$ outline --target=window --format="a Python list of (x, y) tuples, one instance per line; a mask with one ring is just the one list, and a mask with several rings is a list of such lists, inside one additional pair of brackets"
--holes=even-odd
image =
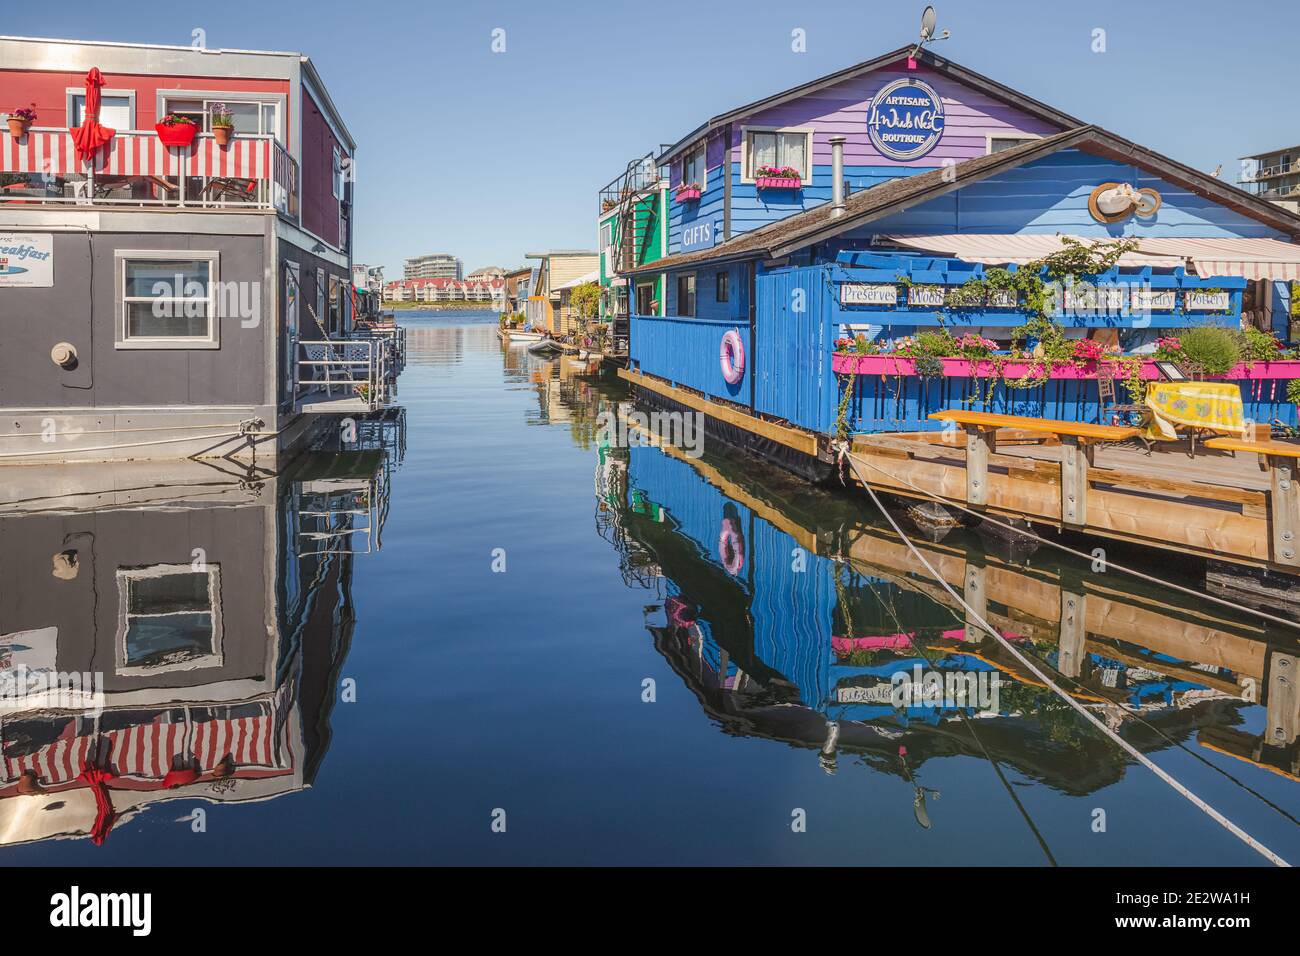
[(187, 252), (119, 251), (116, 258), (118, 317), (115, 340), (116, 348), (164, 349), (218, 348), (219, 344), (218, 287), (218, 252), (193, 253)]
[(677, 302), (676, 315), (688, 317), (694, 317), (696, 313), (696, 277), (694, 273), (677, 275)]
[(989, 135), (987, 143), (987, 151), (990, 155), (1016, 147), (1038, 138), (1034, 136), (1013, 135), (1009, 136), (995, 136)]
[[(135, 129), (135, 93), (130, 90), (117, 90), (101, 89), (100, 123), (106, 127), (121, 131)], [(75, 89), (69, 88), (67, 92), (67, 103), (70, 129), (80, 126), (84, 119), (85, 96), (84, 89), (79, 88)]]
[(716, 276), (716, 291), (715, 300), (719, 303), (727, 303), (729, 300), (729, 272), (725, 271), (719, 271)]
[(641, 283), (636, 286), (636, 314), (643, 316), (657, 314), (657, 305), (654, 300), (656, 286), (652, 283)]
[(144, 676), (222, 665), (222, 628), (219, 565), (207, 565), (198, 570), (189, 564), (117, 569), (119, 601), (116, 671), (120, 676)]
[(329, 307), (327, 327), (330, 334), (339, 334), (343, 331), (342, 318), (342, 309), (341, 282), (336, 276), (330, 276), (328, 282)]
[(327, 330), (327, 318), (325, 309), (326, 303), (326, 275), (323, 269), (317, 268), (316, 273), (316, 306), (313, 319), (316, 324), (323, 329)]
[(272, 135), (283, 142), (279, 121), (280, 109), (280, 98), (268, 99), (251, 98), (246, 94), (225, 95), (217, 93), (193, 93), (179, 96), (172, 93), (161, 100), (160, 115), (175, 113), (188, 116), (196, 121), (203, 131), (210, 131), (213, 108), (216, 104), (222, 104), (231, 111), (235, 133), (249, 135)]
[(706, 145), (702, 143), (686, 155), (683, 161), (683, 169), (682, 184), (698, 184), (702, 191), (706, 186)]
[(335, 199), (344, 199), (343, 155), (341, 150), (338, 146), (334, 146), (332, 150), (332, 193)]
[(612, 245), (612, 221), (607, 221), (600, 224), (600, 244), (602, 249), (605, 249)]
[(748, 129), (745, 133), (745, 149), (744, 180), (753, 181), (756, 171), (763, 166), (792, 167), (798, 171), (802, 180), (807, 181), (811, 178), (811, 131), (803, 129), (786, 130), (778, 129)]

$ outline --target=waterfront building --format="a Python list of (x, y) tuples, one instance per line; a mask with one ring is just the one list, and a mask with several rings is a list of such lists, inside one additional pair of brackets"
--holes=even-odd
[(505, 311), (511, 315), (523, 314), (528, 296), (529, 281), (533, 269), (526, 267), (508, 272), (504, 275), (505, 289)]
[(505, 301), (505, 281), (501, 279), (459, 280), (441, 278), (437, 279), (417, 279), (395, 280), (384, 285), (384, 299), (390, 301), (411, 301), (433, 303), (469, 302), (490, 304), (499, 309)]
[[(37, 118), (29, 129), (0, 132), (0, 311), (9, 319), (0, 356), (0, 462), (255, 454), (266, 463), (298, 449), (317, 432), (334, 427), (338, 415), (371, 412), (390, 398), (397, 363), (387, 344), (354, 330), (351, 312), (353, 139), (311, 60), (302, 54), (0, 37), (0, 84), (11, 102), (35, 104)], [(231, 116), (233, 128), (212, 125), (218, 114)]]
[(629, 162), (623, 173), (600, 191), (598, 225), (600, 262), (599, 277), (603, 292), (600, 313), (601, 321), (612, 326), (614, 352), (626, 352), (629, 318), (633, 308), (640, 314), (664, 315), (665, 300), (662, 275), (644, 275), (632, 286), (624, 272), (656, 262), (668, 252), (668, 179), (651, 154)]
[(598, 269), (599, 257), (596, 252), (567, 250), (558, 250), (544, 253), (529, 253), (524, 257), (538, 262), (534, 279), (530, 280), (529, 295), (525, 311), (528, 325), (535, 329), (545, 329), (563, 335), (559, 312), (561, 287)]
[[(989, 295), (962, 304), (954, 289), (999, 267), (1013, 268), (1065, 248), (1065, 239), (1133, 243), (1096, 285), (1133, 290), (1114, 311), (1059, 298), (1055, 315), (1067, 336), (1141, 355), (1169, 330), (1211, 324), (1238, 330), (1243, 323), (1286, 340), (1293, 281), (1300, 279), (1300, 218), (1279, 206), (1082, 121), (925, 50), (906, 47), (712, 118), (657, 157), (670, 171), (668, 257), (630, 272), (632, 281), (667, 273), (665, 315), (635, 310), (631, 324), (630, 370), (670, 398), (684, 389), (742, 411), (754, 421), (780, 422), (824, 442), (829, 435), (940, 428), (929, 413), (968, 405), (969, 364), (936, 364), (937, 383), (885, 354), (836, 355), (837, 343), (861, 334), (863, 353), (904, 351), (918, 331), (973, 332), (1006, 356), (1015, 330), (1032, 318), (1027, 300)], [(1110, 420), (1095, 372), (1072, 370), (1033, 387), (995, 389), (974, 407), (1053, 419)], [(1243, 390), (1246, 416), (1255, 421), (1297, 422), (1282, 379), (1296, 378), (1295, 363), (1271, 362), (1233, 371), (1240, 381), (1272, 380)], [(724, 336), (733, 360), (718, 362)], [(842, 406), (842, 387), (855, 389)]]
[(407, 259), (404, 264), (404, 279), (429, 279), (434, 278), (459, 280), (463, 279), (463, 264), (460, 259), (446, 253), (434, 253)]
[(1264, 199), (1275, 202), (1293, 212), (1300, 211), (1300, 145), (1241, 157), (1242, 171), (1240, 182), (1244, 189)]

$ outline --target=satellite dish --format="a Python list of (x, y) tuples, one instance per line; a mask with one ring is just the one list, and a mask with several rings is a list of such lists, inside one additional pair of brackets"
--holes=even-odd
[(922, 14), (920, 34), (922, 44), (933, 37), (936, 24), (936, 15), (933, 6), (927, 6)]

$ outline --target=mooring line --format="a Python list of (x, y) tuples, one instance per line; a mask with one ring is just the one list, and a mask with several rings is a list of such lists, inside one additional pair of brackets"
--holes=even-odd
[(1278, 867), (1290, 867), (1288, 862), (1238, 826), (1164, 770), (1116, 733), (1057, 684), (986, 621), (983, 616), (952, 588), (913, 543), (886, 508), (873, 488), (862, 477), (852, 457), (845, 455), (851, 468), (882, 514), (916, 559), (923, 565), (938, 584), (965, 609), (970, 618), (998, 642), (1015, 658), (1055, 693), (1118, 746), (1151, 771), (1169, 786), (1196, 806), (1247, 845)]
[[(993, 524), (1088, 561), (1097, 561), (1096, 556), (1076, 550), (1062, 543), (1039, 536), (1033, 532), (1002, 522), (985, 513), (974, 510), (961, 503), (945, 498), (891, 473), (871, 462), (862, 463), (897, 482), (945, 506), (949, 506)], [(1300, 629), (1300, 625), (1295, 622), (1206, 593), (1195, 590), (1116, 563), (1107, 558), (1103, 558), (1106, 568), (1112, 568), (1151, 583), (1246, 614), (1283, 625), (1292, 630)], [(869, 487), (858, 471), (850, 453), (846, 449), (842, 457), (852, 465), (855, 474), (865, 487)]]

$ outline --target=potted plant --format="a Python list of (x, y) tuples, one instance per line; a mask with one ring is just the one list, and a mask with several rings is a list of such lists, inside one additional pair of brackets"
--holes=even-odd
[(682, 183), (678, 188), (675, 195), (678, 202), (683, 202), (698, 201), (702, 193), (702, 186), (698, 183)]
[(8, 114), (7, 119), (10, 135), (16, 138), (24, 137), (38, 116), (34, 108), (19, 108)]
[(794, 167), (764, 165), (757, 169), (755, 175), (756, 189), (783, 189), (796, 190), (801, 188), (801, 175)]
[(1288, 400), (1297, 406), (1298, 411), (1300, 411), (1300, 379), (1294, 379), (1288, 382), (1286, 395)]
[(218, 145), (222, 147), (228, 146), (234, 135), (234, 122), (232, 110), (224, 104), (218, 103), (213, 106), (211, 117), (211, 127), (214, 138)]
[(165, 116), (155, 127), (158, 137), (165, 146), (186, 148), (191, 145), (198, 131), (198, 125), (192, 118), (171, 113)]

